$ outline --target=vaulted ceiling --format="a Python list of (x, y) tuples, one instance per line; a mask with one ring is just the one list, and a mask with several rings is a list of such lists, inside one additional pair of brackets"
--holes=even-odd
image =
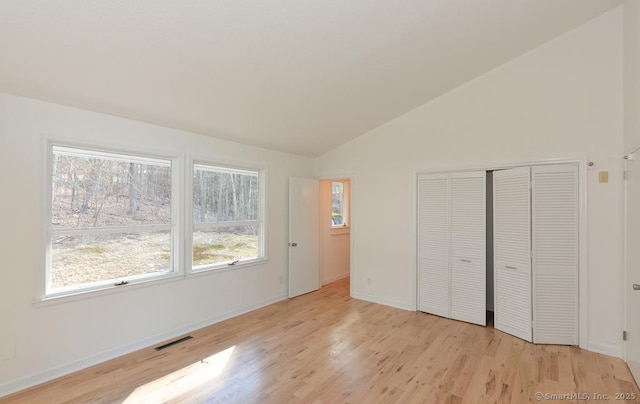
[(292, 153), (310, 156), (320, 155), (468, 81), (620, 4), (621, 0), (254, 0), (1, 0), (0, 5), (0, 91), (12, 93)]

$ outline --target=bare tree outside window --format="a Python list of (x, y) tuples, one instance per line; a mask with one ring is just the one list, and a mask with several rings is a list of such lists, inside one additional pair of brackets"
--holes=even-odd
[(195, 270), (206, 269), (219, 264), (232, 263), (261, 257), (261, 233), (259, 173), (255, 171), (237, 170), (197, 163), (194, 167), (193, 194), (193, 265)]
[(171, 234), (172, 213), (171, 204), (171, 161), (55, 146), (52, 150), (51, 185), (51, 254), (49, 291), (97, 284), (156, 273), (170, 272)]

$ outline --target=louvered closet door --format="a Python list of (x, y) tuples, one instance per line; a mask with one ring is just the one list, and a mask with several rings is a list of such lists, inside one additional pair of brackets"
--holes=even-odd
[(531, 342), (532, 338), (531, 275), (531, 236), (530, 215), (531, 211), (530, 188), (530, 167), (494, 171), (494, 213), (494, 256), (495, 268), (494, 277), (495, 299), (495, 328)]
[(533, 342), (540, 343), (578, 345), (578, 169), (577, 165), (568, 164), (533, 167), (532, 175), (533, 273), (533, 309), (534, 329)]
[(486, 171), (479, 172), (465, 172), (451, 173), (450, 190), (451, 198), (451, 318), (486, 326), (486, 177)]
[(449, 174), (424, 174), (418, 176), (418, 310), (434, 314), (441, 316), (449, 317), (450, 288), (449, 277)]

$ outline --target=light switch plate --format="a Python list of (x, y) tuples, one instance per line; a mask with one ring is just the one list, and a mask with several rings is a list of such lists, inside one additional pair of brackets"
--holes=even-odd
[(599, 183), (608, 183), (608, 171), (600, 171), (599, 174)]

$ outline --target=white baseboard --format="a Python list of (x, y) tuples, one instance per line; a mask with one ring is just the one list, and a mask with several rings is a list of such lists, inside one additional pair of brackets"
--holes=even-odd
[(350, 296), (353, 298), (370, 302), (400, 309), (410, 311), (416, 311), (416, 307), (414, 305), (404, 302), (397, 301), (389, 299), (382, 299), (376, 296), (369, 295), (355, 292)]
[(288, 298), (283, 294), (246, 306), (217, 315), (201, 321), (196, 322), (161, 333), (139, 341), (102, 352), (82, 359), (58, 366), (24, 377), (0, 384), (0, 397), (8, 395), (89, 367), (121, 356), (141, 349), (149, 347), (185, 334), (246, 313)]
[(623, 347), (621, 343), (611, 342), (592, 342), (590, 341), (587, 346), (587, 350), (597, 353), (603, 354), (620, 358), (624, 357), (623, 356)]
[(348, 272), (345, 273), (336, 275), (326, 279), (323, 279), (322, 285), (325, 285), (336, 281), (350, 276), (350, 273)]

